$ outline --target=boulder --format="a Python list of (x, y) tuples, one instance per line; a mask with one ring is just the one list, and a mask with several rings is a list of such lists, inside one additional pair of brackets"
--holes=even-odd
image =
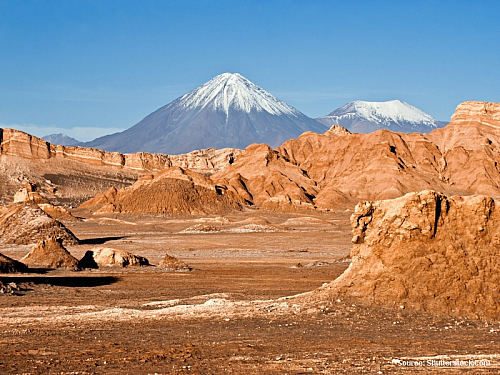
[(79, 262), (79, 266), (82, 268), (91, 268), (116, 267), (150, 266), (149, 261), (145, 258), (125, 251), (109, 248), (94, 248), (87, 251), (84, 256)]
[(164, 258), (160, 261), (159, 266), (160, 267), (167, 269), (179, 271), (190, 271), (193, 269), (192, 268), (182, 261), (168, 254), (165, 254)]

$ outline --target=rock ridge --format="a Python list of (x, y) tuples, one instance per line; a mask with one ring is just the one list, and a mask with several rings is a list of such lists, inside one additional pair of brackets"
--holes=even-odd
[(65, 146), (52, 144), (42, 139), (18, 130), (0, 128), (0, 155), (18, 156), (27, 159), (49, 159), (53, 158), (74, 160), (88, 164), (108, 166), (128, 169), (140, 172), (150, 172), (157, 171), (174, 166), (179, 166), (203, 173), (209, 174), (223, 170), (240, 154), (241, 150), (226, 148), (218, 150), (214, 149), (197, 150), (186, 154), (176, 155), (170, 155), (141, 152), (130, 154), (124, 154), (116, 152), (109, 152), (96, 149), (76, 146)]

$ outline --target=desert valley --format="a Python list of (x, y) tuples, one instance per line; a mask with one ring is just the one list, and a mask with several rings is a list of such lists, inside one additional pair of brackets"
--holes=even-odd
[[(158, 153), (105, 151), (95, 148), (57, 145), (18, 130), (0, 128), (0, 320), (1, 372), (7, 374), (209, 374), (234, 373), (299, 374), (488, 373), (500, 370), (500, 242), (498, 201), (500, 194), (500, 103), (470, 102), (459, 104), (449, 124), (424, 133), (404, 133), (382, 129), (366, 134), (354, 133), (335, 123), (322, 132), (304, 131), (297, 125), (298, 135), (273, 146), (256, 142), (245, 148), (208, 148), (172, 155)], [(282, 111), (293, 118), (301, 116), (276, 101), (269, 111)], [(125, 134), (96, 141), (117, 148)]]

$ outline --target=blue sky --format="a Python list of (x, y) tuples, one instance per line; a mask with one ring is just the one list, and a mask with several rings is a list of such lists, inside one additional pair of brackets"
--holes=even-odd
[(448, 120), (459, 103), (468, 100), (500, 102), (500, 1), (431, 1), (325, 1), (317, 0), (189, 1), (89, 1), (20, 1), (0, 0), (0, 127), (13, 127), (40, 136), (60, 131), (84, 141), (131, 127), (148, 114), (221, 73), (237, 72), (309, 116), (318, 118), (353, 100), (382, 101), (396, 99), (404, 100), (441, 120)]

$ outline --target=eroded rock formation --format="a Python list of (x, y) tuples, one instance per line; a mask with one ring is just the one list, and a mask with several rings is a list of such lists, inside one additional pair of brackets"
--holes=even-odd
[(36, 185), (29, 182), (26, 182), (24, 187), (19, 190), (14, 196), (14, 203), (31, 201), (38, 204), (46, 204), (50, 202), (41, 196), (37, 190), (38, 190)]
[(171, 270), (178, 271), (190, 271), (193, 269), (184, 262), (168, 254), (165, 254), (164, 258), (159, 262), (159, 267)]
[(133, 214), (140, 213), (163, 214), (217, 214), (241, 208), (241, 199), (237, 195), (214, 184), (212, 180), (197, 173), (177, 167), (172, 167), (156, 175), (147, 175), (141, 178), (129, 188), (116, 191), (112, 189), (105, 194), (101, 194), (79, 206), (93, 210), (95, 214), (116, 213), (129, 213)]
[(463, 317), (499, 320), (500, 316), (500, 213), (494, 198), (478, 195), (464, 197), (456, 196), (448, 197), (434, 191), (425, 191), (417, 193), (410, 193), (397, 199), (359, 203), (351, 218), (354, 245), (351, 252), (352, 262), (349, 268), (338, 278), (327, 286), (322, 288), (320, 293), (325, 298), (358, 298), (371, 304), (391, 305)]
[[(109, 200), (112, 190), (99, 198), (110, 204), (104, 212), (141, 212), (134, 208), (130, 211), (112, 206), (115, 199), (125, 199), (123, 188), (148, 171), (179, 165), (186, 171), (192, 169), (205, 175), (215, 172), (205, 184), (217, 188), (219, 192), (230, 193), (240, 200), (266, 209), (285, 210), (320, 208), (328, 209), (352, 207), (357, 201), (397, 198), (407, 193), (431, 189), (449, 195), (482, 194), (500, 198), (500, 103), (466, 102), (459, 105), (449, 125), (426, 134), (413, 133), (407, 134), (381, 130), (368, 134), (352, 134), (337, 125), (323, 134), (307, 132), (275, 149), (263, 144), (253, 144), (243, 151), (205, 150), (177, 156), (142, 154), (124, 155), (91, 149), (65, 148), (58, 153), (59, 148), (21, 132), (4, 130), (1, 153), (58, 160), (79, 160), (113, 167), (107, 169), (129, 174), (117, 176), (96, 177), (102, 170), (74, 176), (65, 172), (58, 175), (44, 175), (59, 180), (57, 186), (48, 185), (45, 189), (72, 186), (58, 194), (65, 197), (82, 188), (95, 186), (94, 191), (104, 192), (112, 187), (121, 192), (114, 198)], [(174, 192), (190, 191), (187, 181), (176, 177), (171, 179), (169, 189)], [(183, 203), (181, 208), (147, 209), (143, 212), (187, 213), (192, 203)], [(143, 202), (148, 203), (145, 194), (160, 180), (155, 177), (152, 183), (141, 188)], [(199, 195), (187, 193), (186, 200), (194, 199)], [(96, 196), (86, 191), (84, 196)], [(166, 208), (171, 203), (160, 203)], [(131, 201), (121, 207), (135, 204)], [(157, 195), (152, 201), (160, 199)]]
[(54, 145), (42, 139), (18, 130), (0, 128), (0, 155), (8, 155), (31, 159), (43, 160), (55, 158), (75, 160), (86, 164), (101, 165), (130, 169), (142, 172), (158, 171), (173, 166), (178, 166), (191, 169), (203, 173), (213, 173), (223, 169), (238, 156), (241, 150), (226, 148), (218, 150), (214, 149), (199, 150), (180, 155), (169, 155), (140, 152), (131, 154), (123, 154), (116, 152), (108, 152), (96, 149), (73, 146)]
[(455, 124), (484, 124), (496, 127), (500, 126), (500, 103), (471, 101), (468, 101), (460, 104), (452, 117), (452, 122)]
[[(68, 221), (78, 221), (78, 219), (72, 215), (69, 211), (62, 207), (54, 205), (51, 203), (39, 193), (39, 189), (34, 183), (26, 182), (25, 186), (17, 192), (14, 196), (14, 203), (20, 203), (33, 202), (47, 214), (52, 218), (61, 221), (61, 220)], [(0, 214), (4, 213), (0, 211)]]
[(449, 125), (426, 134), (413, 133), (407, 134), (381, 130), (368, 134), (351, 134), (337, 125), (324, 134), (307, 132), (273, 150), (265, 145), (250, 145), (229, 168), (211, 177), (218, 183), (237, 193), (245, 199), (259, 206), (279, 207), (286, 203), (293, 206), (335, 208), (361, 200), (386, 199), (397, 198), (407, 193), (431, 189), (450, 195), (482, 194), (500, 197), (500, 103), (467, 102), (459, 105)]
[(62, 240), (54, 237), (40, 240), (27, 255), (23, 257), (20, 261), (31, 268), (46, 268), (50, 269), (55, 268), (65, 268), (73, 270), (79, 270), (78, 260), (67, 251), (62, 244)]
[(0, 216), (0, 243), (5, 244), (32, 244), (50, 237), (61, 238), (65, 246), (66, 245), (78, 244), (78, 240), (70, 230), (57, 220), (52, 218), (48, 215), (34, 202), (12, 203), (7, 209), (7, 211)]
[(88, 199), (113, 187), (119, 189), (130, 185), (142, 174), (156, 172), (174, 166), (190, 169), (202, 174), (208, 175), (221, 171), (232, 163), (242, 151), (234, 149), (213, 149), (199, 150), (181, 155), (169, 155), (142, 153), (124, 154), (80, 147), (68, 147), (51, 144), (41, 139), (17, 130), (0, 128), (0, 204), (12, 203), (12, 196), (28, 181), (38, 184), (40, 195), (59, 205), (76, 206)]
[[(0, 273), (9, 273), (24, 272), (28, 271), (28, 267), (24, 264), (8, 257), (2, 254), (0, 254)], [(1, 284), (0, 287), (2, 286)]]

